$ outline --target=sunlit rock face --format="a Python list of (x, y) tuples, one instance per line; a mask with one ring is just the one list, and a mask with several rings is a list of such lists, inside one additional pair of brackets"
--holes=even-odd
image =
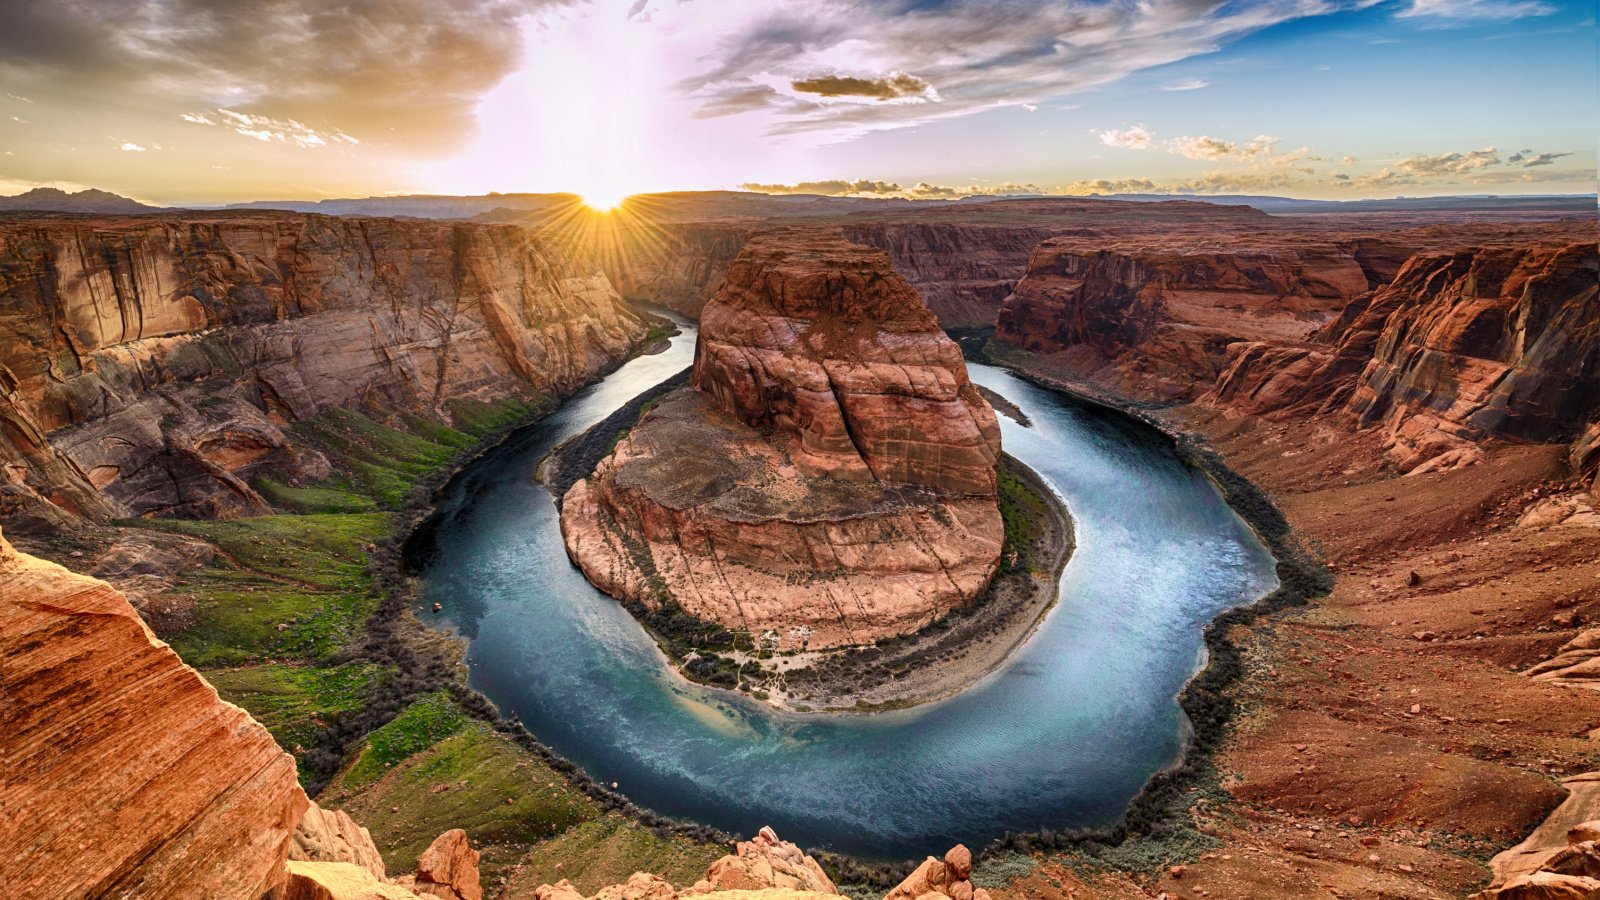
[(781, 231), (751, 239), (703, 314), (692, 387), (671, 394), (647, 413), (589, 479), (574, 486), (565, 498), (561, 524), (569, 553), (596, 585), (622, 599), (654, 608), (668, 602), (697, 617), (766, 636), (781, 646), (825, 647), (861, 643), (923, 627), (983, 591), (997, 567), (1003, 532), (995, 492), (1000, 433), (993, 413), (968, 379), (960, 352), (882, 252), (848, 242), (836, 232)]
[(19, 553), (0, 537), (0, 655), (5, 659), (6, 730), (1, 742), (7, 769), (0, 795), (5, 811), (6, 889), (17, 897), (206, 897), (256, 900), (281, 883), (292, 832), (309, 802), (297, 783), (294, 762), (244, 710), (219, 700), (215, 690), (150, 633), (124, 598), (105, 583)]
[(24, 528), (78, 515), (94, 519), (132, 515), (219, 516), (259, 513), (266, 507), (247, 481), (268, 465), (308, 477), (326, 473), (326, 461), (295, 449), (287, 428), (330, 407), (370, 404), (450, 422), (456, 403), (569, 392), (624, 356), (647, 330), (602, 277), (573, 269), (520, 227), (271, 213), (22, 221), (0, 224), (0, 335), (0, 520)]
[(1054, 356), (1068, 370), (1129, 396), (1157, 399), (1192, 399), (1202, 393), (1223, 368), (1227, 344), (1242, 340), (1297, 339), (1328, 319), (1371, 286), (1356, 247), (1270, 234), (1218, 235), (1208, 232), (1176, 231), (1147, 237), (1060, 237), (1043, 242), (1034, 252), (1026, 274), (1000, 310), (996, 338), (1017, 348)]
[(1452, 465), (1470, 460), (1473, 443), (1495, 437), (1547, 442), (1573, 441), (1572, 462), (1579, 472), (1593, 473), (1596, 441), (1593, 420), (1600, 403), (1600, 301), (1596, 298), (1600, 267), (1594, 243), (1482, 247), (1413, 256), (1391, 283), (1357, 300), (1305, 344), (1286, 345), (1258, 342), (1234, 346), (1229, 365), (1204, 402), (1231, 411), (1267, 415), (1310, 413), (1349, 416), (1356, 426), (1382, 426), (1395, 464), (1406, 472), (1437, 461)]

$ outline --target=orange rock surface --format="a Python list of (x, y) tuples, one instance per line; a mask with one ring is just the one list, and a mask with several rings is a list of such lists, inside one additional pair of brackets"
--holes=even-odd
[(16, 897), (203, 897), (255, 900), (280, 883), (292, 833), (308, 802), (297, 782), (294, 762), (246, 712), (219, 699), (214, 689), (151, 634), (121, 595), (104, 583), (17, 552), (0, 537), (0, 659), (4, 659), (6, 779), (0, 785), (0, 845), (6, 847), (5, 890)]
[(993, 412), (968, 379), (960, 353), (883, 254), (826, 232), (782, 232), (751, 240), (703, 315), (692, 389), (682, 389), (661, 401), (563, 502), (562, 527), (568, 552), (595, 584), (617, 597), (655, 607), (669, 600), (693, 616), (756, 634), (779, 646), (818, 648), (863, 643), (922, 627), (983, 591), (997, 567), (1003, 534), (995, 492), (1000, 433)]
[(267, 505), (246, 482), (267, 464), (311, 478), (326, 473), (327, 461), (294, 447), (286, 428), (329, 407), (374, 403), (450, 422), (456, 402), (569, 392), (624, 355), (646, 332), (642, 320), (626, 310), (604, 278), (576, 271), (522, 228), (445, 222), (342, 218), (284, 213), (186, 214), (114, 219), (48, 219), (0, 223), (0, 293), (8, 297), (0, 325), (0, 522), (42, 524), (73, 514), (94, 519), (134, 515), (225, 516), (263, 512)]

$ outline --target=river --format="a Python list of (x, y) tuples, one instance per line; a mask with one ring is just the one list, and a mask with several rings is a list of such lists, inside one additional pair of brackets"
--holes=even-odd
[(828, 716), (785, 714), (748, 698), (684, 682), (671, 671), (652, 640), (619, 604), (591, 586), (565, 556), (553, 499), (532, 475), (544, 453), (691, 363), (696, 332), (687, 326), (665, 352), (631, 361), (464, 470), (442, 497), (434, 548), (424, 569), (419, 614), (469, 637), (470, 682), (552, 748), (642, 806), (746, 836), (769, 824), (790, 841), (871, 857), (920, 857), (961, 841), (977, 847), (1006, 832), (1107, 824), (1117, 820), (1150, 776), (1179, 758), (1187, 729), (1175, 697), (1203, 657), (1203, 626), (1221, 611), (1253, 600), (1277, 586), (1272, 557), (1204, 477), (1134, 423), (1028, 383), (999, 368), (968, 364), (974, 380), (1015, 402), (1032, 422), (1027, 428), (1001, 416), (1004, 448), (1039, 473), (1062, 496), (1074, 519), (1077, 547), (1061, 578), (1060, 599), (1033, 636), (1005, 666), (949, 700), (905, 710)]

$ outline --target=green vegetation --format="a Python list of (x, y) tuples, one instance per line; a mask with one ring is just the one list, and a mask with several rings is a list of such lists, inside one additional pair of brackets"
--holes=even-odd
[(598, 806), (542, 761), (457, 708), (450, 714), (436, 709), (428, 714), (455, 721), (454, 732), (398, 759), (372, 783), (352, 782), (349, 774), (332, 784), (320, 801), (346, 810), (371, 832), (391, 871), (407, 871), (435, 837), (451, 828), (463, 828), (483, 855), (481, 864), (486, 888), (511, 868), (532, 845), (601, 815)]
[(430, 696), (409, 706), (391, 721), (370, 734), (356, 760), (344, 776), (343, 783), (348, 787), (357, 787), (378, 779), (393, 765), (460, 731), (466, 720), (460, 708), (442, 693)]
[(533, 887), (565, 878), (571, 880), (582, 893), (591, 894), (608, 885), (624, 883), (634, 871), (652, 872), (679, 886), (687, 886), (702, 878), (709, 865), (728, 850), (724, 847), (696, 843), (680, 837), (663, 838), (626, 817), (613, 813), (588, 820), (535, 847), (523, 860), (523, 868), (512, 881), (513, 895), (531, 894)]
[(1002, 571), (1023, 571), (1040, 574), (1046, 568), (1046, 561), (1038, 558), (1040, 547), (1031, 537), (1047, 526), (1052, 514), (1049, 503), (1030, 485), (1018, 477), (1005, 466), (999, 469), (998, 494), (1004, 529), (1004, 544), (1002, 552)]
[(224, 699), (247, 708), (270, 731), (281, 746), (298, 754), (303, 748), (311, 746), (333, 718), (360, 708), (386, 673), (382, 667), (366, 663), (358, 663), (329, 667), (302, 666), (270, 663), (239, 668), (215, 670), (208, 673), (208, 678)]

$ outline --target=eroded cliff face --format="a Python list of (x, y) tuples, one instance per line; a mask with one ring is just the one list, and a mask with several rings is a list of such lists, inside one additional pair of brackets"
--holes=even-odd
[(835, 232), (776, 232), (750, 240), (703, 314), (692, 387), (671, 394), (644, 416), (588, 480), (575, 484), (563, 501), (562, 526), (568, 552), (594, 583), (613, 595), (654, 609), (671, 602), (693, 616), (750, 633), (778, 646), (821, 648), (863, 643), (920, 628), (981, 593), (997, 567), (1003, 534), (996, 496), (999, 431), (993, 412), (969, 381), (959, 350), (882, 252), (848, 242)]
[(372, 403), (449, 422), (458, 403), (569, 392), (624, 355), (646, 332), (603, 278), (573, 269), (518, 227), (287, 214), (92, 220), (64, 218), (0, 223), (0, 497), (0, 520), (27, 527), (71, 516), (225, 516), (263, 512), (266, 506), (247, 483), (250, 475), (268, 465), (311, 479), (326, 474), (326, 460), (296, 450), (285, 428), (332, 406)]
[(1348, 415), (1356, 427), (1382, 425), (1391, 458), (1403, 472), (1428, 464), (1455, 465), (1471, 461), (1474, 443), (1493, 437), (1540, 442), (1574, 442), (1573, 464), (1581, 472), (1594, 467), (1594, 428), (1583, 429), (1600, 407), (1600, 301), (1596, 297), (1600, 265), (1593, 243), (1475, 248), (1448, 253), (1424, 253), (1412, 258), (1391, 283), (1359, 299), (1309, 341), (1301, 344), (1245, 343), (1231, 348), (1230, 364), (1204, 399), (1207, 404), (1241, 413), (1276, 416), (1312, 413)]
[(1204, 391), (1223, 368), (1226, 346), (1240, 340), (1293, 339), (1316, 328), (1372, 286), (1355, 249), (1326, 241), (1287, 240), (1266, 233), (1232, 237), (1185, 235), (1151, 238), (1057, 237), (1036, 248), (1025, 275), (999, 312), (996, 339), (1035, 353), (1052, 354), (1069, 370), (1119, 392), (1149, 399), (1192, 399)]
[(245, 711), (220, 700), (214, 689), (152, 634), (122, 597), (106, 584), (14, 551), (0, 536), (0, 658), (4, 659), (6, 780), (0, 786), (7, 892), (20, 897), (199, 896), (255, 900), (280, 883), (292, 833), (308, 803), (296, 780), (295, 763)]
[(1023, 276), (1033, 248), (1060, 228), (941, 223), (886, 223), (845, 226), (842, 230), (848, 240), (885, 250), (897, 271), (918, 291), (942, 328), (983, 327), (995, 325), (1001, 304)]
[(342, 812), (324, 810), (309, 801), (297, 782), (295, 762), (247, 712), (220, 699), (214, 688), (151, 632), (122, 594), (106, 583), (16, 551), (0, 533), (0, 656), (6, 700), (0, 744), (8, 771), (0, 786), (0, 841), (6, 849), (5, 888), (14, 897), (79, 897), (355, 900), (362, 898), (481, 900), (476, 853), (460, 830), (447, 832), (422, 856), (414, 874), (390, 881), (369, 833)]
[[(847, 239), (886, 251), (896, 271), (918, 291), (943, 328), (992, 326), (1002, 302), (1024, 273), (1032, 247), (1062, 229), (1036, 225), (1016, 226), (953, 223), (872, 222), (842, 226)], [(760, 224), (714, 223), (620, 224), (595, 232), (550, 227), (545, 233), (568, 247), (568, 254), (586, 259), (591, 268), (602, 269), (623, 296), (666, 306), (694, 319), (720, 288), (730, 266)]]

